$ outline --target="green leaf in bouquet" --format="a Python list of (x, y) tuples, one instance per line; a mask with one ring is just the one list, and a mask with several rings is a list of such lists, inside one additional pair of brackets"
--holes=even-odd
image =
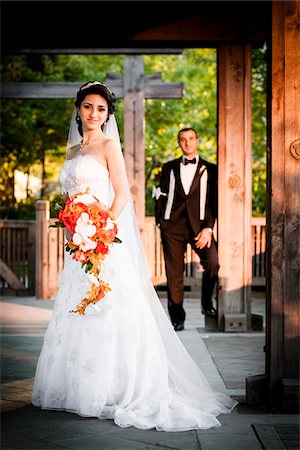
[(56, 202), (53, 206), (54, 210), (59, 211), (63, 209), (64, 207), (64, 203), (62, 203)]
[(53, 224), (49, 225), (49, 228), (64, 228), (64, 226), (62, 222), (57, 221)]

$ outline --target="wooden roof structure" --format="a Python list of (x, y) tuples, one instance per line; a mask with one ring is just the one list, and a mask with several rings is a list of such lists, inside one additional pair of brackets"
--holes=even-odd
[(163, 49), (185, 48), (214, 47), (222, 42), (248, 43), (254, 45), (260, 45), (271, 37), (271, 19), (272, 1), (266, 1), (197, 1), (100, 1), (5, 1), (1, 3), (2, 13), (3, 47), (8, 51), (44, 51), (68, 53), (106, 53), (108, 48), (113, 53), (123, 53), (124, 49), (145, 54), (152, 49), (164, 53)]
[(268, 106), (268, 146), (267, 153), (268, 175), (267, 251), (266, 370), (263, 375), (247, 378), (247, 398), (286, 411), (298, 411), (299, 393), (299, 363), (300, 235), (299, 231), (300, 197), (299, 167), (300, 161), (300, 4), (298, 0), (280, 1), (113, 1), (32, 1), (2, 1), (2, 53), (24, 54), (41, 53), (123, 53), (129, 55), (176, 53), (185, 48), (215, 47), (218, 53), (218, 145), (219, 199), (218, 240), (223, 244), (220, 252), (219, 295), (219, 327), (223, 329), (227, 318), (249, 326), (249, 296), (251, 270), (248, 259), (251, 254), (249, 233), (251, 209), (251, 48), (267, 44), (269, 61)]

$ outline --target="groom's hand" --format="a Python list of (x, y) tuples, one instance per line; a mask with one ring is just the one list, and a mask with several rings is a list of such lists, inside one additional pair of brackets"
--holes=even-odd
[(199, 232), (195, 238), (195, 244), (197, 248), (202, 249), (207, 246), (207, 248), (210, 248), (212, 239), (212, 229), (210, 228), (205, 228)]

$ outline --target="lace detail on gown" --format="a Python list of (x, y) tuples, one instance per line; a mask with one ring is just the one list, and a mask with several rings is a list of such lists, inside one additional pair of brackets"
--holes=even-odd
[[(80, 302), (88, 289), (87, 276), (79, 263), (66, 253), (62, 279), (37, 365), (32, 395), (32, 403), (44, 409), (66, 410), (83, 416), (113, 419), (116, 424), (122, 427), (134, 426), (143, 429), (155, 428), (160, 431), (180, 431), (221, 426), (216, 417), (221, 413), (228, 413), (237, 403), (222, 393), (214, 393), (200, 370), (186, 351), (168, 319), (152, 286), (141, 281), (131, 258), (131, 252), (126, 243), (126, 236), (122, 236), (122, 244), (115, 245), (105, 260), (102, 276), (112, 289), (97, 305), (89, 305), (84, 316), (68, 312)], [(107, 169), (89, 155), (80, 155), (75, 159), (66, 161), (60, 173), (60, 180), (64, 192), (72, 195), (87, 188), (102, 202), (109, 205), (110, 183)]]

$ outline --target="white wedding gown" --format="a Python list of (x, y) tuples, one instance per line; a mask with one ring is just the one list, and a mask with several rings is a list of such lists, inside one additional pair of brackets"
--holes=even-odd
[[(98, 304), (89, 306), (83, 316), (69, 312), (84, 298), (88, 288), (87, 277), (79, 262), (66, 253), (62, 279), (37, 365), (32, 395), (32, 404), (45, 409), (69, 411), (85, 417), (96, 417), (100, 419), (113, 419), (116, 424), (122, 427), (133, 426), (142, 429), (155, 428), (160, 431), (181, 431), (221, 426), (216, 417), (221, 413), (228, 413), (237, 403), (223, 393), (214, 393), (198, 367), (186, 351), (170, 322), (150, 281), (142, 278), (133, 257), (134, 250), (127, 246), (125, 233), (120, 219), (118, 236), (122, 239), (122, 244), (114, 244), (104, 263), (102, 279), (110, 284), (111, 290)], [(70, 195), (83, 191), (88, 187), (91, 193), (109, 206), (110, 184), (108, 170), (90, 155), (80, 155), (75, 159), (66, 161), (60, 173), (60, 180), (63, 190)]]

